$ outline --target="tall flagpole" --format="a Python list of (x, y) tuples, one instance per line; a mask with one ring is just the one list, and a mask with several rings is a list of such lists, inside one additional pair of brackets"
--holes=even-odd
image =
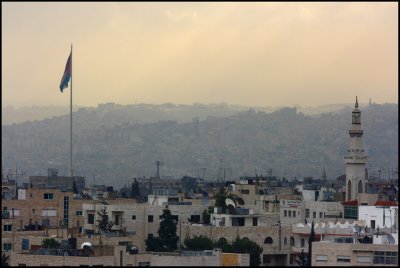
[(71, 82), (70, 99), (70, 174), (71, 178), (73, 176), (72, 161), (72, 82), (73, 78), (72, 71), (72, 43), (71, 46)]

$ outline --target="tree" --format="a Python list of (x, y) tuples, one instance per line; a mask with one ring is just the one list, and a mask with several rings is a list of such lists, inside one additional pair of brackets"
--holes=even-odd
[(73, 192), (74, 194), (78, 194), (79, 193), (77, 187), (75, 180), (73, 183)]
[(260, 262), (260, 254), (262, 253), (263, 249), (255, 242), (251, 240), (245, 239), (240, 239), (238, 236), (235, 241), (232, 244), (233, 253), (250, 253), (250, 266), (259, 266)]
[(109, 220), (109, 217), (106, 210), (106, 206), (104, 205), (103, 209), (99, 212), (97, 210), (97, 213), (100, 218), (99, 220), (95, 220), (98, 222), (97, 228), (98, 226), (99, 231), (101, 231), (107, 233), (111, 231), (114, 224), (113, 222)]
[(225, 208), (227, 207), (225, 202), (226, 198), (233, 198), (233, 195), (231, 193), (227, 193), (224, 187), (222, 187), (220, 191), (217, 194), (215, 198), (215, 206), (218, 207)]
[(52, 249), (56, 249), (60, 248), (61, 245), (62, 244), (53, 238), (47, 238), (42, 241), (41, 246), (44, 248)]
[(134, 178), (134, 182), (132, 183), (130, 197), (133, 198), (138, 199), (140, 196), (140, 190), (139, 183), (136, 178)]
[(152, 251), (161, 252), (165, 251), (164, 248), (162, 241), (159, 237), (148, 237), (145, 241), (146, 246), (146, 250), (148, 251)]
[(171, 212), (168, 208), (168, 206), (163, 210), (163, 214), (160, 217), (161, 220), (160, 225), (158, 232), (159, 237), (150, 237), (145, 240), (146, 246), (146, 250), (151, 251), (169, 252), (177, 250), (177, 243), (179, 239), (176, 233), (177, 228), (174, 220), (172, 217)]
[(315, 234), (314, 225), (314, 221), (312, 221), (311, 227), (311, 231), (310, 236), (308, 242), (309, 246), (307, 260), (307, 266), (310, 267), (311, 267), (311, 263), (312, 249), (312, 242), (315, 241)]
[(226, 238), (222, 237), (215, 243), (215, 247), (218, 248), (219, 248), (224, 252), (232, 252), (233, 248), (232, 250), (232, 245), (230, 245)]
[(304, 249), (302, 249), (301, 255), (295, 260), (298, 265), (302, 267), (306, 267), (307, 265), (307, 258), (305, 254), (304, 253)]
[(10, 266), (10, 256), (5, 254), (6, 253), (2, 253), (1, 260), (1, 267), (8, 266)]
[(213, 212), (214, 208), (213, 206), (209, 206), (208, 209), (209, 210), (204, 210), (202, 214), (203, 218), (203, 223), (206, 224), (210, 224), (211, 220), (211, 213)]
[(176, 223), (172, 217), (171, 212), (168, 208), (168, 206), (165, 207), (167, 208), (163, 210), (163, 214), (160, 217), (161, 220), (160, 225), (158, 232), (159, 236), (163, 242), (164, 246), (165, 244), (166, 251), (173, 251), (177, 249), (177, 243), (179, 239), (176, 233), (177, 230)]
[(191, 238), (186, 238), (184, 242), (184, 243), (188, 250), (200, 250), (198, 251), (207, 250), (212, 250), (214, 247), (214, 242), (210, 239), (207, 237), (200, 235), (201, 236), (196, 236), (190, 239)]

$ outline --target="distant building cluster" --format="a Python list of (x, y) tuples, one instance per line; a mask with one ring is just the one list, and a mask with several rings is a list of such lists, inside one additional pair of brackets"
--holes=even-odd
[[(280, 178), (271, 175), (265, 176), (243, 177), (236, 180), (212, 182), (200, 178), (164, 179), (157, 177), (135, 179), (131, 186), (118, 191), (107, 185), (86, 186), (84, 177), (72, 177), (58, 176), (57, 170), (49, 169), (47, 176), (30, 176), (28, 182), (21, 187), (14, 180), (2, 181), (2, 251), (12, 266), (70, 266), (90, 265), (124, 266), (250, 266), (250, 253), (228, 253), (218, 248), (196, 251), (179, 248), (185, 244), (185, 239), (202, 236), (214, 241), (232, 241), (238, 238), (254, 241), (263, 250), (258, 259), (261, 266), (298, 266), (306, 261), (313, 266), (398, 266), (398, 181), (393, 179), (371, 180), (366, 174), (367, 159), (362, 144), (361, 114), (357, 100), (352, 114), (352, 126), (350, 130), (350, 147), (344, 158), (346, 174), (334, 180), (328, 179), (324, 169), (320, 178), (307, 177), (294, 179)], [(146, 239), (158, 236), (158, 231), (163, 220), (161, 216), (167, 207), (171, 212), (177, 231), (179, 250), (172, 252), (154, 252), (146, 250)], [(104, 232), (99, 226), (103, 209), (113, 223), (110, 232)], [(44, 239), (53, 239), (60, 243), (56, 248), (46, 248), (43, 244)], [(221, 205), (221, 193), (226, 193)]]

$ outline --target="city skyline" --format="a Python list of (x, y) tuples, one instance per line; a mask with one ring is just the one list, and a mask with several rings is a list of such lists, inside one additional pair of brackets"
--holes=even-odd
[(357, 95), (361, 103), (367, 103), (370, 98), (376, 103), (398, 103), (398, 3), (166, 3), (14, 3), (2, 3), (2, 82), (2, 105), (69, 105), (69, 86), (62, 94), (58, 88), (72, 42), (73, 48), (73, 104), (80, 106), (94, 106), (100, 103), (114, 102), (119, 104), (150, 103), (158, 104), (165, 103), (187, 104), (200, 103), (225, 103), (249, 106), (315, 106), (336, 103), (350, 103)]

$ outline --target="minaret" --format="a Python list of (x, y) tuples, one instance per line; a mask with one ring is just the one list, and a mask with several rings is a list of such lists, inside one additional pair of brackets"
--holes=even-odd
[(358, 108), (358, 101), (356, 96), (355, 107), (352, 112), (352, 127), (349, 131), (350, 139), (350, 148), (348, 151), (348, 155), (344, 156), (344, 158), (346, 169), (346, 201), (351, 200), (358, 199), (358, 193), (365, 193), (365, 170), (367, 158), (362, 147), (362, 141), (363, 131), (361, 128), (361, 112)]

